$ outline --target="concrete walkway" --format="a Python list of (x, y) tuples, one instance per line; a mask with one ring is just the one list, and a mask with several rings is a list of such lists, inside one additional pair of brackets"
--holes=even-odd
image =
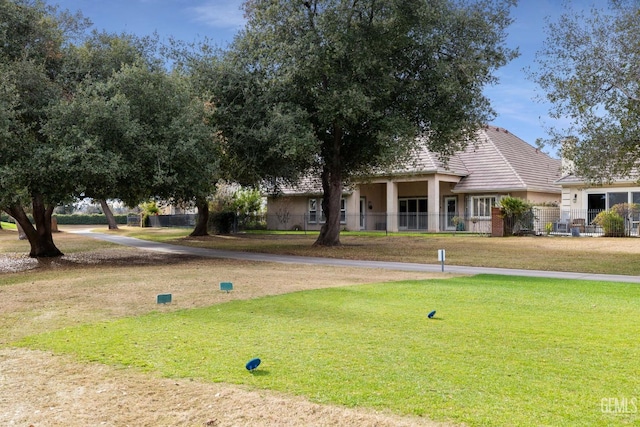
[[(166, 253), (190, 255), (212, 258), (233, 259), (261, 262), (271, 262), (291, 264), (303, 264), (386, 269), (390, 270), (428, 272), (433, 273), (442, 271), (442, 266), (438, 264), (428, 264), (393, 262), (377, 261), (366, 261), (297, 256), (243, 252), (191, 247), (141, 240), (134, 238), (93, 232), (89, 230), (69, 230), (73, 233), (126, 246), (135, 247), (140, 249)], [(599, 274), (534, 270), (514, 269), (444, 265), (444, 272), (469, 275), (482, 274), (488, 274), (587, 280), (640, 283), (640, 276), (633, 276), (606, 274)]]

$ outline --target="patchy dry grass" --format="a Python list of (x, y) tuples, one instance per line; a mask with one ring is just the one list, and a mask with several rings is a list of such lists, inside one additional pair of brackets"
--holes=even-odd
[[(281, 393), (249, 390), (245, 387), (186, 380), (171, 380), (101, 365), (79, 363), (74, 359), (43, 352), (7, 348), (7, 343), (32, 334), (95, 321), (134, 316), (155, 311), (165, 312), (212, 305), (237, 299), (246, 299), (326, 287), (334, 287), (385, 280), (417, 279), (435, 277), (429, 274), (332, 267), (300, 266), (227, 260), (217, 260), (162, 254), (121, 247), (66, 233), (55, 234), (56, 243), (67, 255), (58, 259), (40, 261), (27, 258), (28, 243), (17, 240), (16, 232), (0, 231), (0, 425), (36, 425), (77, 427), (90, 425), (183, 426), (429, 426), (440, 425), (418, 417), (401, 417), (388, 413), (315, 404), (305, 399)], [(172, 292), (173, 304), (156, 305), (156, 294)], [(228, 294), (219, 290), (219, 281), (232, 281), (235, 289)]]
[(492, 238), (474, 235), (456, 234), (442, 234), (386, 235), (382, 233), (377, 236), (348, 233), (341, 237), (342, 246), (335, 248), (312, 247), (316, 235), (307, 234), (241, 234), (226, 236), (211, 236), (194, 238), (186, 237), (189, 231), (158, 229), (124, 228), (118, 233), (182, 245), (244, 251), (336, 258), (425, 263), (437, 263), (437, 249), (446, 249), (447, 264), (456, 265), (611, 274), (640, 275), (640, 265), (637, 261), (640, 254), (640, 238), (572, 237), (553, 236)]
[[(34, 260), (27, 257), (29, 243), (17, 240), (16, 231), (0, 230), (0, 304), (0, 425), (21, 425), (82, 426), (91, 424), (156, 426), (183, 425), (245, 426), (286, 425), (398, 426), (434, 425), (424, 418), (396, 416), (384, 413), (313, 404), (303, 399), (266, 391), (254, 391), (236, 386), (167, 379), (94, 364), (84, 364), (47, 353), (6, 348), (8, 342), (36, 333), (90, 322), (138, 315), (154, 311), (167, 311), (206, 306), (235, 299), (246, 299), (312, 289), (383, 281), (430, 278), (429, 274), (331, 267), (299, 266), (179, 257), (124, 248), (64, 232), (54, 236), (57, 245), (66, 255), (60, 259)], [(436, 249), (446, 249), (448, 264), (640, 275), (640, 239), (547, 237), (506, 238), (502, 239), (463, 235), (382, 235), (371, 237), (344, 234), (341, 248), (313, 248), (314, 235), (254, 235), (214, 236), (195, 239), (185, 238), (188, 230), (124, 229), (117, 233), (127, 234), (144, 233), (145, 237), (180, 244), (238, 250), (324, 257), (436, 263)], [(155, 295), (172, 292), (175, 302), (166, 306), (155, 305)], [(218, 281), (234, 282), (234, 291), (227, 294), (218, 290)]]
[[(297, 292), (170, 313), (154, 313), (107, 322), (99, 322), (28, 337), (18, 345), (75, 355), (78, 359), (160, 373), (167, 378), (185, 378), (209, 382), (224, 382), (308, 396), (316, 402), (390, 410), (397, 414), (420, 415), (477, 426), (534, 425), (605, 425), (614, 420), (635, 425), (640, 419), (636, 414), (605, 415), (598, 406), (603, 397), (620, 395), (632, 397), (640, 395), (633, 363), (637, 354), (637, 315), (640, 288), (637, 284), (483, 275), (479, 276), (373, 284)], [(257, 355), (264, 361), (254, 375), (249, 375), (242, 365)], [(437, 307), (436, 317), (429, 321), (426, 314)]]

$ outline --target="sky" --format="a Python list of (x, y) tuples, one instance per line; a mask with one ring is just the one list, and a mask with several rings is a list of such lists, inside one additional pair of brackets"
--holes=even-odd
[[(174, 38), (189, 42), (201, 40), (206, 37), (217, 43), (219, 47), (225, 47), (244, 24), (243, 12), (239, 9), (243, 0), (47, 0), (47, 2), (75, 12), (79, 10), (93, 22), (95, 29), (111, 32), (127, 32), (142, 36), (157, 32), (161, 39)], [(541, 49), (546, 36), (546, 19), (555, 20), (563, 10), (561, 0), (519, 0), (518, 6), (512, 10), (513, 24), (508, 28), (507, 47), (520, 49), (520, 56), (495, 72), (500, 82), (485, 89), (485, 94), (491, 101), (497, 116), (491, 125), (505, 129), (534, 146), (537, 139), (544, 139), (548, 137), (546, 130), (549, 126), (562, 126), (562, 121), (554, 121), (548, 115), (550, 105), (539, 100), (545, 95), (524, 71), (528, 67), (535, 67), (535, 54)], [(605, 6), (606, 0), (572, 0), (572, 7), (579, 9), (588, 8), (592, 5)], [(555, 148), (548, 147), (544, 150), (555, 157)]]

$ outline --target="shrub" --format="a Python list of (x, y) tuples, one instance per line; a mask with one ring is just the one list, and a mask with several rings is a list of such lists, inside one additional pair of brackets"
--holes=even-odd
[(263, 207), (263, 200), (259, 191), (247, 188), (243, 188), (220, 181), (216, 186), (216, 192), (209, 206), (210, 212), (208, 224), (208, 229), (217, 234), (228, 234), (232, 232), (236, 232), (240, 229), (266, 229), (266, 223), (262, 217)]
[(596, 224), (603, 228), (605, 237), (620, 237), (625, 235), (624, 218), (614, 210), (610, 209), (609, 211), (603, 211), (598, 214), (593, 221)]
[(232, 232), (234, 228), (234, 224), (236, 219), (236, 215), (234, 212), (226, 211), (222, 211), (218, 212), (211, 212), (209, 219), (208, 228), (214, 230), (218, 234), (228, 234)]
[(501, 209), (501, 213), (504, 219), (505, 235), (521, 234), (526, 230), (532, 230), (534, 217), (532, 210), (532, 204), (522, 199), (516, 197), (508, 196), (501, 199), (499, 204)]
[(615, 205), (611, 207), (611, 211), (615, 212), (623, 218), (628, 219), (640, 213), (640, 204), (634, 203), (621, 203)]
[(155, 201), (150, 201), (141, 204), (140, 206), (142, 210), (143, 215), (142, 216), (141, 223), (144, 228), (150, 225), (149, 217), (153, 215), (159, 215), (161, 209), (157, 205)]

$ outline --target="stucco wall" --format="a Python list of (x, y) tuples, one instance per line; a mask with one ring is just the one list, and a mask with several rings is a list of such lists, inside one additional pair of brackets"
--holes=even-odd
[(267, 212), (267, 228), (271, 230), (292, 230), (296, 229), (301, 230), (305, 230), (305, 220), (308, 209), (308, 199), (312, 196), (292, 196), (290, 197), (276, 197), (278, 198), (269, 197), (267, 200), (268, 211)]

